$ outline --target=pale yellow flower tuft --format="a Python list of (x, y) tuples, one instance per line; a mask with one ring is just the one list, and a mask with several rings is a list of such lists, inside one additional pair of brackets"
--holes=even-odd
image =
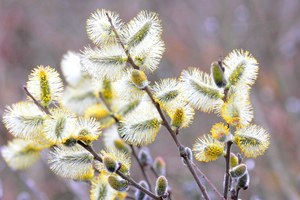
[(123, 31), (122, 36), (124, 39), (129, 48), (134, 47), (138, 45), (145, 40), (150, 41), (157, 39), (161, 36), (162, 30), (161, 22), (159, 18), (158, 19), (158, 14), (152, 12), (146, 11), (141, 11), (138, 15), (127, 24), (122, 31)]
[(117, 191), (114, 190), (109, 184), (107, 180), (108, 176), (106, 174), (102, 173), (100, 173), (97, 177), (93, 178), (91, 182), (90, 199), (93, 200), (110, 200), (115, 199)]
[(48, 163), (50, 164), (50, 169), (56, 174), (62, 177), (77, 180), (88, 180), (94, 177), (94, 171), (92, 163), (93, 163), (93, 155), (91, 154), (82, 147), (78, 145), (75, 146), (71, 147), (64, 146), (60, 146), (54, 147), (51, 151), (50, 150)]
[(112, 126), (108, 128), (103, 130), (103, 141), (106, 148), (111, 148), (115, 147), (115, 141), (121, 139), (121, 137), (119, 135), (116, 125), (112, 125)]
[(9, 130), (11, 134), (17, 137), (25, 139), (33, 139), (39, 136), (43, 130), (45, 117), (46, 117), (46, 114), (39, 109), (33, 102), (20, 102), (18, 103), (11, 106), (13, 107), (7, 107), (4, 113), (3, 120), (5, 127)]
[(198, 161), (207, 162), (216, 160), (221, 156), (224, 154), (224, 144), (213, 138), (209, 135), (205, 135), (200, 138), (197, 139), (195, 145), (194, 143), (193, 149), (195, 157)]
[(219, 109), (223, 103), (222, 99), (224, 95), (222, 89), (218, 88), (212, 79), (211, 76), (203, 72), (196, 68), (191, 68), (188, 70), (184, 70), (181, 75), (182, 91), (181, 91), (185, 97), (195, 108), (200, 110), (204, 112), (210, 112)]
[(230, 136), (229, 128), (228, 126), (221, 122), (219, 123), (217, 123), (213, 125), (210, 132), (211, 132), (213, 138), (219, 140), (221, 142), (225, 142), (228, 138), (229, 134)]
[(161, 125), (161, 119), (154, 105), (147, 101), (144, 101), (132, 112), (127, 115), (120, 123), (119, 132), (121, 136), (127, 143), (137, 145), (146, 145), (152, 143), (155, 139), (157, 134), (160, 129)]
[(95, 120), (97, 119), (93, 118), (86, 118), (80, 117), (82, 118), (79, 118), (74, 132), (72, 136), (74, 137), (74, 139), (80, 140), (85, 142), (86, 143), (90, 143), (90, 142), (98, 139), (102, 132), (101, 133), (100, 127), (100, 123)]
[(70, 85), (74, 87), (78, 85), (82, 79), (86, 76), (84, 72), (81, 70), (80, 55), (79, 53), (76, 53), (72, 51), (68, 51), (67, 53), (63, 55), (63, 57), (61, 61), (61, 69), (67, 83)]
[(182, 95), (180, 95), (180, 85), (179, 83), (176, 79), (172, 78), (168, 79), (170, 78), (166, 79), (162, 79), (160, 82), (156, 83), (155, 84), (152, 89), (153, 89), (153, 93), (156, 100), (163, 108), (168, 107), (172, 107), (173, 103), (182, 98)]
[(113, 25), (117, 32), (121, 32), (120, 31), (123, 25), (122, 21), (119, 18), (119, 14), (114, 12), (109, 11), (104, 9), (98, 9), (87, 19), (86, 26), (86, 30), (89, 37), (96, 45), (107, 45), (113, 43), (117, 43), (116, 35), (115, 34), (108, 19), (107, 15), (111, 18), (112, 22)]
[(142, 70), (146, 72), (152, 72), (156, 70), (157, 69), (163, 54), (165, 50), (165, 46), (164, 42), (160, 39), (156, 39), (158, 40), (149, 41), (145, 41), (141, 44), (131, 49), (131, 56), (136, 65)]
[(50, 103), (61, 100), (63, 89), (63, 85), (62, 80), (61, 80), (57, 71), (49, 66), (46, 67), (42, 66), (38, 66), (37, 68), (33, 69), (31, 74), (29, 76), (29, 80), (27, 83), (27, 88), (31, 95), (43, 105), (43, 106), (48, 107)]
[(63, 98), (62, 102), (63, 106), (70, 110), (78, 115), (84, 115), (85, 111), (91, 106), (94, 105), (99, 102), (99, 98), (96, 92), (95, 93), (96, 90), (91, 83), (91, 80), (87, 79), (87, 80), (82, 81), (75, 87), (73, 87), (67, 86), (63, 94)]
[(242, 95), (234, 94), (230, 96), (229, 100), (222, 105), (221, 111), (221, 115), (224, 120), (229, 124), (233, 126), (242, 127), (247, 125), (251, 122), (253, 118), (253, 114), (252, 105), (250, 104), (249, 97)]
[(234, 50), (224, 59), (225, 75), (226, 80), (232, 85), (234, 86), (245, 85), (253, 85), (257, 77), (258, 69), (258, 63), (256, 59), (247, 51), (239, 50)]
[(27, 168), (31, 166), (39, 159), (40, 155), (40, 150), (35, 142), (28, 140), (19, 139), (15, 139), (11, 141), (9, 141), (7, 146), (2, 147), (1, 152), (2, 156), (8, 165), (10, 167), (17, 170), (23, 169)]
[(86, 109), (85, 114), (84, 116), (87, 118), (95, 118), (99, 123), (100, 121), (101, 128), (107, 128), (111, 126), (111, 125), (115, 123), (115, 121), (113, 117), (111, 117), (111, 114), (107, 108), (102, 104), (98, 103), (98, 104), (93, 105)]
[(114, 86), (118, 96), (120, 99), (126, 101), (141, 100), (145, 94), (146, 94), (144, 90), (142, 90), (139, 88), (132, 82), (131, 77), (131, 72), (134, 70), (127, 70), (126, 76), (125, 74), (122, 78), (114, 83)]
[(58, 109), (52, 109), (50, 110), (52, 115), (47, 118), (46, 119), (44, 124), (45, 124), (44, 130), (45, 138), (51, 142), (54, 142), (55, 144), (59, 144), (63, 143), (68, 139), (70, 138), (75, 129), (77, 121), (76, 116), (68, 111), (64, 109), (56, 108)]
[(125, 74), (125, 70), (127, 61), (127, 57), (124, 51), (124, 49), (118, 45), (113, 45), (108, 47), (102, 48), (97, 48), (93, 49), (89, 47), (86, 47), (82, 53), (81, 59), (81, 63), (83, 67), (83, 70), (87, 72), (89, 75), (95, 79), (102, 80), (107, 78), (113, 80), (117, 80)]
[(168, 106), (167, 111), (167, 113), (171, 119), (171, 125), (176, 128), (185, 128), (189, 126), (192, 122), (194, 117), (194, 110), (187, 102), (181, 101), (177, 101), (172, 104), (174, 106)]
[(254, 158), (264, 154), (270, 143), (269, 141), (270, 135), (262, 128), (258, 126), (254, 125), (249, 125), (249, 126), (239, 129), (235, 132), (234, 138), (234, 142), (239, 146), (241, 150), (247, 158), (248, 157)]

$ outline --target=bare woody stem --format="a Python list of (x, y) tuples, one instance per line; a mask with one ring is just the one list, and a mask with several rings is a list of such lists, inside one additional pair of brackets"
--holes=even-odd
[(51, 114), (48, 108), (43, 106), (42, 104), (41, 106), (41, 103), (35, 99), (31, 93), (30, 93), (25, 85), (23, 85), (23, 90), (25, 91), (26, 95), (30, 97), (37, 106), (44, 112), (49, 115), (51, 115)]
[(176, 132), (172, 129), (163, 112), (160, 106), (155, 100), (153, 95), (149, 87), (147, 87), (144, 89), (150, 98), (152, 102), (155, 106), (162, 120), (165, 127), (166, 127), (177, 146), (179, 150), (180, 154), (180, 156), (184, 159), (187, 164), (189, 170), (193, 176), (197, 184), (205, 199), (208, 200), (210, 199), (204, 186), (200, 181), (199, 177), (197, 175), (193, 166), (194, 165), (192, 165), (184, 146), (180, 143), (177, 137), (179, 129), (176, 129)]
[(198, 172), (205, 181), (211, 186), (213, 190), (220, 198), (220, 199), (224, 200), (224, 197), (223, 196), (218, 190), (215, 186), (210, 180), (211, 179), (208, 179), (202, 171), (198, 168), (196, 164), (192, 163)]
[(226, 200), (227, 200), (229, 187), (229, 182), (230, 176), (229, 172), (230, 168), (230, 161), (231, 147), (233, 143), (232, 141), (228, 141), (226, 144), (227, 146), (225, 158), (226, 163), (225, 170), (225, 178), (224, 191), (223, 195)]
[[(136, 160), (146, 181), (149, 187), (150, 191), (152, 191), (150, 180), (147, 174), (144, 169), (144, 165), (143, 167), (139, 159), (133, 146), (131, 145), (130, 145), (132, 152), (132, 153)], [(119, 123), (119, 119), (113, 114), (111, 108), (110, 107), (107, 103), (103, 97), (102, 93), (100, 92), (99, 91), (99, 96), (101, 100), (109, 112), (111, 112), (112, 114), (111, 116), (113, 117), (116, 123)]]
[(149, 187), (149, 190), (152, 191), (151, 183), (148, 175), (146, 172), (145, 168), (140, 161), (133, 146), (131, 145), (130, 145), (132, 152), (132, 154), (135, 158), (138, 164), (145, 179), (145, 180), (147, 183)]
[[(153, 193), (150, 191), (146, 189), (140, 185), (129, 176), (128, 176), (124, 174), (118, 170), (117, 169), (116, 173), (125, 180), (127, 180), (131, 185), (140, 190), (154, 199), (162, 199), (162, 198), (157, 196)], [(103, 162), (102, 158), (98, 155), (90, 145), (87, 145), (81, 141), (78, 141), (79, 146), (80, 145), (88, 151), (93, 155), (95, 159), (102, 163)]]
[[(150, 191), (149, 191), (141, 186), (136, 182), (129, 176), (127, 176), (121, 172), (119, 171), (115, 172), (124, 179), (128, 181), (132, 185), (143, 192), (148, 195), (154, 199), (162, 199), (162, 198), (157, 196), (153, 193)], [(102, 163), (103, 161), (101, 157), (96, 153), (92, 147), (79, 140), (77, 143), (87, 150), (87, 151), (91, 153), (95, 159)], [(33, 100), (36, 105), (46, 113), (49, 115), (51, 115), (51, 113), (48, 108), (42, 106), (32, 95), (29, 91), (28, 91), (26, 86), (23, 86), (23, 88), (26, 94)]]
[[(177, 134), (173, 131), (164, 114), (160, 106), (155, 100), (149, 87), (148, 86), (144, 88), (144, 89), (148, 95), (151, 99), (152, 102), (155, 106), (161, 118), (162, 118), (163, 124), (166, 127), (177, 146), (179, 150), (183, 148), (184, 150), (184, 146), (178, 141)], [(181, 157), (185, 160), (189, 169), (201, 191), (205, 199), (208, 200), (210, 199), (204, 186), (200, 181), (196, 173), (194, 168), (191, 164), (191, 162), (188, 157), (186, 151), (184, 154), (180, 153)], [(139, 68), (134, 62), (128, 50), (123, 43), (116, 29), (115, 28), (109, 15), (106, 12), (106, 15), (113, 31), (114, 32), (117, 39), (117, 40), (122, 47), (128, 59), (128, 63), (131, 64), (134, 69), (139, 69)]]
[(106, 15), (111, 26), (112, 30), (114, 33), (119, 44), (120, 44), (124, 51), (127, 57), (129, 65), (130, 63), (134, 69), (139, 69), (139, 68), (135, 63), (130, 55), (130, 54), (127, 48), (125, 48), (125, 46), (122, 41), (120, 37), (120, 36), (115, 28), (114, 23), (113, 25), (111, 17), (108, 14), (107, 12)]

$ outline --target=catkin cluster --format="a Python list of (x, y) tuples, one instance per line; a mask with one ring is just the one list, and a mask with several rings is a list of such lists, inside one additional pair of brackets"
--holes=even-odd
[[(32, 70), (25, 88), (28, 99), (6, 107), (3, 119), (6, 128), (15, 138), (2, 148), (2, 156), (12, 169), (24, 169), (31, 166), (39, 159), (41, 151), (48, 149), (48, 162), (51, 170), (56, 174), (65, 178), (91, 182), (90, 199), (125, 199), (128, 194), (129, 181), (118, 176), (117, 172), (130, 176), (131, 160), (131, 151), (133, 146), (146, 146), (154, 142), (158, 133), (165, 122), (157, 107), (168, 116), (171, 129), (177, 132), (192, 123), (196, 110), (215, 113), (221, 121), (212, 126), (210, 133), (201, 135), (195, 142), (189, 156), (191, 161), (193, 156), (200, 162), (213, 161), (226, 155), (226, 145), (229, 141), (237, 146), (243, 156), (254, 158), (263, 154), (269, 146), (269, 134), (261, 127), (252, 123), (253, 112), (249, 97), (251, 88), (257, 77), (259, 67), (257, 61), (248, 51), (234, 50), (225, 59), (211, 64), (211, 73), (206, 73), (195, 67), (183, 70), (179, 78), (166, 78), (152, 84), (146, 76), (157, 69), (165, 49), (162, 39), (162, 25), (157, 13), (142, 11), (128, 23), (124, 23), (117, 13), (102, 9), (94, 12), (87, 20), (86, 29), (89, 37), (95, 46), (87, 46), (80, 52), (69, 52), (64, 55), (60, 66), (66, 83), (65, 87), (58, 73), (53, 67), (39, 66)], [(245, 165), (232, 153), (230, 159), (231, 190), (246, 189), (249, 183), (249, 174)], [(145, 163), (153, 166), (159, 176), (156, 183), (156, 195), (160, 198), (168, 197), (168, 182), (165, 176), (165, 162), (159, 157), (153, 164)], [(99, 160), (83, 147), (92, 147), (94, 142), (101, 140), (102, 149), (98, 154)], [(146, 199), (147, 195), (139, 190), (135, 193), (137, 199)], [(140, 185), (149, 190), (149, 185), (141, 180)]]

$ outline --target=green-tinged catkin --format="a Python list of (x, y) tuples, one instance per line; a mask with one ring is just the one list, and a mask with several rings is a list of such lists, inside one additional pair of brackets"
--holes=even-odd
[(126, 191), (128, 188), (128, 181), (125, 180), (120, 178), (113, 175), (110, 175), (108, 178), (108, 182), (112, 188), (118, 191)]

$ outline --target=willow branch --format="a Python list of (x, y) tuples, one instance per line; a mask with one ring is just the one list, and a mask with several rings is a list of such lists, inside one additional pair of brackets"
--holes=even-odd
[(229, 187), (229, 182), (230, 176), (229, 172), (230, 168), (230, 157), (231, 147), (233, 143), (232, 141), (229, 141), (225, 144), (227, 144), (227, 146), (225, 158), (226, 164), (225, 169), (225, 173), (224, 190), (223, 195), (226, 200), (227, 200)]
[(192, 164), (204, 180), (211, 186), (213, 191), (220, 197), (220, 199), (224, 200), (224, 199), (223, 195), (222, 195), (211, 181), (211, 180), (206, 177), (205, 175), (199, 168), (196, 164), (192, 162)]
[(159, 176), (155, 170), (153, 166), (150, 167), (150, 168), (152, 172), (155, 176), (157, 179)]
[(140, 161), (133, 146), (131, 145), (130, 145), (132, 152), (132, 154), (135, 158), (138, 164), (145, 179), (149, 187), (149, 190), (152, 191), (150, 180), (148, 175), (145, 170), (145, 168)]
[(178, 133), (179, 130), (177, 128), (176, 131), (173, 130), (167, 120), (160, 106), (155, 100), (153, 95), (149, 87), (148, 86), (144, 89), (150, 98), (152, 102), (155, 106), (162, 120), (165, 127), (166, 127), (177, 146), (180, 152), (180, 155), (186, 162), (189, 170), (196, 182), (205, 199), (208, 200), (210, 199), (205, 188), (205, 187), (200, 181), (199, 177), (198, 177), (192, 164), (191, 163), (190, 158), (189, 160), (186, 150), (185, 152), (185, 147), (180, 143), (177, 137)]
[(114, 115), (112, 110), (105, 100), (101, 92), (99, 92), (99, 97), (106, 108), (111, 114), (111, 117), (116, 121), (114, 122), (119, 123), (119, 119)]
[[(144, 166), (142, 166), (133, 146), (131, 145), (130, 145), (133, 155), (137, 161), (138, 164), (144, 177), (146, 181), (149, 186), (150, 191), (152, 191), (150, 180), (147, 174), (144, 169)], [(108, 111), (112, 113), (112, 115), (111, 115), (114, 119), (117, 122), (115, 123), (119, 123), (119, 119), (113, 114), (111, 109), (109, 105), (107, 103), (103, 97), (102, 93), (100, 91), (99, 93), (99, 97)]]
[[(144, 89), (148, 95), (150, 97), (152, 102), (155, 106), (161, 118), (162, 118), (163, 124), (166, 127), (177, 146), (179, 150), (180, 152), (181, 150), (179, 149), (184, 149), (184, 147), (179, 141), (177, 137), (175, 132), (172, 129), (165, 116), (160, 106), (155, 100), (149, 87), (148, 86), (144, 88)], [(183, 157), (186, 162), (189, 169), (201, 191), (203, 195), (206, 200), (210, 200), (209, 199), (208, 195), (204, 186), (200, 181), (192, 165), (191, 164), (186, 152), (184, 154), (180, 153), (181, 157)], [(128, 63), (130, 63), (134, 69), (139, 69), (139, 68), (134, 62), (128, 50), (123, 43), (118, 33), (113, 24), (111, 19), (108, 14), (107, 12), (106, 15), (112, 28), (113, 32), (114, 32), (117, 39), (117, 40), (122, 47), (128, 59)]]
[(41, 103), (35, 99), (31, 93), (30, 93), (25, 85), (23, 85), (23, 89), (27, 96), (29, 96), (38, 107), (44, 112), (49, 115), (51, 115), (51, 114), (48, 108), (41, 105)]
[[(117, 169), (116, 173), (125, 180), (127, 180), (131, 185), (140, 190), (154, 199), (162, 199), (162, 198), (155, 195), (155, 194), (141, 186), (129, 176), (128, 176), (124, 174), (118, 170)], [(103, 161), (103, 160), (94, 150), (91, 146), (86, 144), (81, 141), (78, 141), (79, 146), (80, 145), (88, 151), (93, 155), (95, 159), (102, 163)]]
[(127, 48), (125, 48), (125, 46), (122, 41), (119, 34), (118, 33), (115, 27), (112, 22), (112, 20), (108, 14), (107, 12), (106, 15), (111, 26), (112, 30), (114, 33), (119, 44), (120, 44), (124, 51), (126, 55), (128, 60), (126, 61), (130, 64), (131, 64), (134, 69), (139, 69), (139, 68), (135, 63), (130, 55), (130, 54)]

